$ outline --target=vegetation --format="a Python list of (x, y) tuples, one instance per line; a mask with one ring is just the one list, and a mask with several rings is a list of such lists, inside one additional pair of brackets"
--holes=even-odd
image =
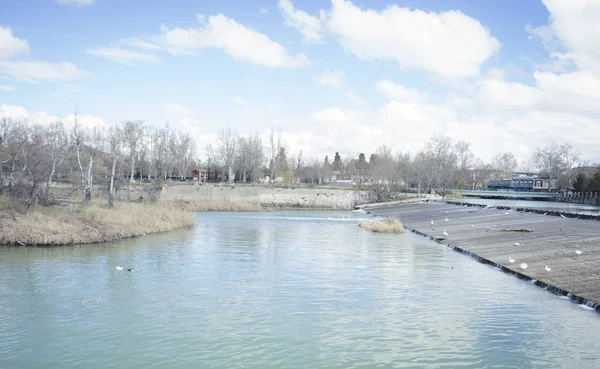
[(404, 227), (402, 223), (396, 218), (391, 217), (381, 220), (372, 220), (362, 221), (359, 223), (359, 227), (378, 233), (404, 233)]
[(84, 206), (79, 205), (42, 207), (30, 207), (26, 213), (18, 213), (20, 209), (4, 197), (0, 203), (4, 209), (0, 209), (2, 213), (0, 220), (0, 245), (58, 245), (109, 242), (124, 238), (168, 231), (193, 225), (195, 219), (194, 214), (175, 204), (149, 204), (125, 202), (115, 202), (113, 208), (94, 203)]
[(596, 192), (600, 193), (600, 169), (596, 169), (596, 171), (588, 178), (584, 173), (578, 173), (575, 179), (572, 184), (574, 191), (580, 193), (592, 192)]

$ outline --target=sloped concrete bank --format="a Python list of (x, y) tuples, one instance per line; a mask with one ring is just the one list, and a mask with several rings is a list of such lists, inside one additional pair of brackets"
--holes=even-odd
[[(596, 268), (600, 260), (600, 222), (588, 220), (548, 216), (532, 212), (521, 212), (478, 206), (468, 206), (444, 203), (428, 202), (429, 203), (409, 204), (373, 209), (370, 213), (380, 216), (398, 216), (409, 231), (430, 239), (508, 274), (529, 282), (539, 287), (600, 312), (600, 268)], [(495, 231), (499, 229), (516, 229), (525, 227), (534, 231), (529, 233)], [(520, 263), (527, 263), (527, 269), (519, 269)], [(545, 269), (546, 264), (552, 269), (549, 273)], [(509, 263), (509, 258), (517, 260), (513, 263)]]
[(271, 208), (294, 208), (350, 210), (359, 205), (377, 201), (377, 193), (370, 191), (360, 191), (307, 188), (280, 188), (241, 186), (208, 186), (175, 185), (163, 187), (160, 197), (164, 201), (195, 199), (210, 201), (245, 202)]

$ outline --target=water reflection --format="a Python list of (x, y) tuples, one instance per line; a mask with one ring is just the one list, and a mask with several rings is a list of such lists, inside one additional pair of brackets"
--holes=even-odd
[[(212, 213), (200, 214), (194, 229), (109, 244), (51, 248), (0, 248), (0, 367), (13, 368), (103, 368), (115, 366), (126, 368), (227, 368), (241, 366), (253, 368), (360, 367), (396, 368), (401, 367), (472, 368), (493, 367), (524, 368), (597, 368), (600, 364), (600, 321), (596, 314), (524, 282), (508, 276), (416, 235), (376, 235), (356, 227), (363, 214), (342, 212), (285, 212), (253, 214)], [(135, 266), (135, 272), (117, 271), (115, 265)]]

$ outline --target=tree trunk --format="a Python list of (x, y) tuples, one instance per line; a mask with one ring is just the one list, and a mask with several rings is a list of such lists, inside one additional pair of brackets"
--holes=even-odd
[(93, 162), (93, 154), (90, 156), (88, 168), (87, 178), (85, 188), (85, 196), (84, 203), (87, 204), (90, 202), (92, 194), (93, 176), (92, 172)]
[(110, 180), (109, 186), (108, 203), (109, 208), (112, 208), (114, 204), (114, 181), (116, 165), (117, 160), (116, 155), (113, 160), (113, 162)]
[(135, 159), (132, 155), (131, 160), (131, 166), (130, 179), (128, 189), (128, 193), (127, 200), (130, 201), (131, 199), (132, 188), (132, 184), (134, 181), (134, 175), (135, 163)]
[(83, 167), (82, 167), (80, 155), (80, 150), (79, 145), (76, 150), (78, 163), (80, 169), (81, 179), (82, 199), (82, 203), (84, 204), (88, 203), (86, 201), (86, 186)]
[(53, 176), (55, 172), (56, 164), (56, 158), (55, 158), (52, 163), (51, 171), (49, 175), (48, 182), (47, 180), (46, 186), (45, 193), (44, 193), (46, 197), (49, 195), (49, 191), (51, 186)]

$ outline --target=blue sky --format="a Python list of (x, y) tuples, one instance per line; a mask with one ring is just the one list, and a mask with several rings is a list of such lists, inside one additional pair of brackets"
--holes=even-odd
[[(441, 133), (471, 141), (477, 154), (486, 160), (500, 151), (513, 150), (524, 164), (532, 149), (531, 134), (537, 132), (537, 142), (567, 141), (580, 148), (588, 160), (600, 159), (589, 135), (556, 133), (567, 122), (579, 130), (593, 128), (599, 113), (590, 102), (597, 96), (598, 54), (594, 49), (594, 26), (599, 6), (597, 0), (572, 0), (570, 9), (558, 0), (530, 1), (415, 0), (411, 1), (287, 0), (159, 1), (137, 0), (1, 0), (0, 9), (0, 73), (0, 116), (24, 116), (41, 124), (58, 116), (66, 120), (77, 102), (91, 124), (110, 124), (129, 119), (141, 119), (157, 127), (167, 120), (195, 134), (200, 148), (226, 125), (245, 133), (282, 127), (291, 150), (301, 150), (316, 156), (336, 150), (349, 155), (362, 151), (371, 152), (383, 142), (401, 151), (416, 152), (432, 134)], [(583, 78), (592, 86), (588, 97), (575, 85)], [(569, 105), (564, 101), (585, 101)]]

